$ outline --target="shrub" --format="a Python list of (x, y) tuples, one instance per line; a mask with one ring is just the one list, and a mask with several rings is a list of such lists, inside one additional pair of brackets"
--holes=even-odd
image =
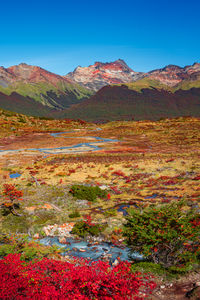
[(104, 213), (105, 216), (108, 217), (116, 216), (117, 214), (117, 210), (115, 209), (109, 209), (111, 210), (106, 210)]
[(40, 259), (47, 256), (51, 254), (53, 254), (57, 255), (61, 251), (55, 246), (45, 246), (35, 242), (36, 241), (28, 241), (28, 240), (25, 235), (19, 236), (12, 236), (8, 237), (6, 242), (2, 245), (0, 245), (0, 256), (3, 257), (9, 254), (14, 253), (20, 253), (21, 255), (21, 259), (24, 260), (28, 261), (32, 260), (36, 258), (40, 258)]
[(6, 256), (7, 255), (11, 253), (14, 253), (15, 251), (15, 246), (13, 245), (7, 244), (3, 244), (5, 245), (0, 245), (0, 257)]
[(134, 250), (136, 250), (144, 254), (144, 256), (155, 263), (161, 264), (165, 267), (169, 267), (174, 266), (179, 267), (196, 262), (198, 259), (200, 252), (200, 214), (193, 209), (183, 210), (185, 203), (182, 201), (178, 203), (172, 203), (158, 207), (152, 207), (146, 208), (142, 211), (134, 209), (130, 210), (126, 219), (127, 223), (124, 225), (123, 234), (126, 238), (126, 243)]
[(80, 217), (80, 214), (77, 210), (69, 214), (69, 217), (72, 218), (76, 218)]
[(101, 261), (92, 263), (79, 261), (75, 264), (71, 264), (67, 262), (45, 259), (39, 261), (26, 263), (20, 260), (20, 254), (11, 254), (0, 261), (0, 299), (57, 299), (69, 300), (76, 299), (84, 300), (95, 299), (119, 300), (126, 299), (133, 299), (137, 300), (142, 299), (140, 294), (141, 290), (143, 294), (149, 295), (156, 286), (154, 282), (150, 280), (147, 276), (143, 278), (137, 273), (131, 272), (131, 265), (126, 262), (122, 262), (117, 266), (110, 268), (109, 264)]
[(76, 223), (73, 228), (72, 230), (72, 234), (75, 234), (81, 237), (84, 237), (88, 235), (92, 235), (93, 236), (98, 235), (105, 229), (105, 225), (96, 224), (92, 223), (91, 218), (90, 216), (85, 216), (84, 220), (82, 220)]
[(90, 187), (82, 185), (73, 185), (72, 187), (71, 185), (70, 194), (71, 192), (73, 196), (78, 199), (89, 200), (87, 201), (94, 202), (97, 198), (98, 197), (103, 198), (107, 196), (107, 191), (105, 190), (101, 190), (98, 186), (94, 187)]
[(19, 190), (14, 186), (16, 185), (8, 184), (4, 184), (3, 195), (3, 202), (1, 205), (1, 206), (3, 209), (3, 214), (6, 215), (9, 213), (11, 213), (15, 215), (20, 216), (16, 211), (17, 208), (18, 210), (20, 206), (18, 202), (22, 200), (23, 192)]

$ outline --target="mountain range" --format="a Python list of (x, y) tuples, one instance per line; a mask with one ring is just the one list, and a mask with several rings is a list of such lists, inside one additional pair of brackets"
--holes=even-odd
[(173, 65), (169, 65), (164, 68), (151, 71), (146, 73), (142, 72), (136, 72), (129, 68), (127, 64), (123, 60), (119, 59), (115, 61), (110, 63), (106, 63), (96, 62), (95, 64), (88, 67), (78, 67), (72, 72), (68, 73), (65, 77), (87, 88), (97, 91), (101, 88), (107, 85), (110, 85), (137, 81), (145, 77), (158, 80), (162, 83), (170, 86), (174, 86), (185, 80), (195, 80), (200, 77), (200, 63), (195, 63), (191, 66), (181, 67)]
[(113, 62), (107, 63), (97, 62), (87, 67), (82, 67), (78, 66), (74, 71), (63, 76), (55, 74), (37, 66), (33, 66), (23, 63), (8, 68), (0, 67), (0, 108), (30, 115), (51, 117), (55, 118), (79, 118), (91, 121), (100, 121), (122, 119), (158, 119), (164, 117), (171, 117), (189, 115), (200, 116), (200, 63), (195, 63), (189, 66), (181, 67), (174, 65), (169, 65), (161, 69), (157, 69), (146, 73), (133, 71), (123, 60), (119, 59)]

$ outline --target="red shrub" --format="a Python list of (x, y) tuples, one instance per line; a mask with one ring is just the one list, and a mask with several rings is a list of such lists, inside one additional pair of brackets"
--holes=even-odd
[(120, 171), (122, 170), (117, 170), (113, 172), (112, 171), (112, 175), (120, 176), (124, 177), (125, 176), (124, 172)]
[(109, 264), (101, 261), (92, 263), (84, 262), (73, 264), (66, 262), (45, 259), (35, 262), (26, 263), (20, 260), (20, 254), (11, 254), (0, 261), (0, 299), (46, 299), (81, 299), (85, 300), (94, 299), (114, 299), (118, 300), (127, 299), (133, 299), (137, 300), (145, 298), (139, 296), (140, 292), (149, 294), (155, 287), (155, 283), (146, 278), (142, 278), (137, 274), (132, 273), (130, 269), (131, 265), (127, 262), (122, 262), (117, 266), (111, 269)]
[(165, 161), (168, 163), (169, 162), (173, 162), (175, 160), (172, 158)]
[(197, 176), (192, 179), (193, 180), (200, 180), (200, 175)]
[(177, 182), (174, 180), (169, 180), (165, 182), (163, 182), (163, 185), (175, 185)]
[(17, 190), (15, 186), (11, 184), (4, 184), (4, 187), (3, 194), (7, 200), (9, 200), (13, 202), (13, 201), (17, 200), (18, 201), (22, 199), (19, 199), (23, 196), (23, 192), (19, 190)]

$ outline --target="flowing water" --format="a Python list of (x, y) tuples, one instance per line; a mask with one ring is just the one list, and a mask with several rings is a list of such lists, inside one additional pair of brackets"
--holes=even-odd
[[(68, 255), (76, 257), (89, 259), (93, 261), (105, 258), (105, 257), (109, 258), (111, 265), (118, 257), (122, 260), (134, 260), (132, 259), (142, 260), (143, 256), (135, 252), (131, 253), (129, 247), (123, 247), (117, 246), (111, 243), (105, 242), (96, 243), (90, 244), (84, 240), (76, 240), (72, 238), (66, 239), (66, 244), (60, 244), (58, 237), (45, 237), (39, 241), (44, 245), (55, 245), (63, 250), (61, 255)], [(90, 136), (86, 136), (82, 138), (88, 139), (92, 139), (96, 141), (93, 142), (79, 143), (75, 145), (63, 147), (49, 148), (32, 148), (28, 149), (6, 150), (0, 150), (0, 153), (8, 152), (31, 151), (38, 151), (47, 154), (73, 153), (81, 153), (91, 151), (96, 151), (102, 149), (98, 145), (112, 142), (116, 142), (119, 140)], [(66, 132), (50, 133), (51, 136), (58, 138), (62, 135), (73, 132), (75, 131)], [(126, 213), (126, 209), (130, 205), (124, 205), (124, 207), (119, 207), (119, 211), (123, 211), (123, 213)], [(10, 178), (16, 178), (22, 175), (18, 173), (14, 173), (10, 174)], [(81, 138), (80, 136), (76, 137), (62, 136), (62, 138)]]
[(143, 256), (135, 251), (131, 253), (129, 247), (123, 247), (117, 246), (111, 243), (105, 242), (95, 243), (91, 244), (87, 241), (83, 240), (76, 240), (72, 238), (66, 238), (66, 244), (60, 244), (58, 237), (44, 237), (46, 238), (40, 239), (40, 243), (44, 245), (55, 245), (62, 249), (62, 255), (67, 255), (76, 257), (89, 259), (93, 261), (99, 260), (105, 258), (106, 255), (109, 259), (110, 263), (112, 263), (118, 258), (123, 261), (128, 260), (142, 260)]
[[(70, 136), (62, 136), (62, 138), (79, 138), (92, 139), (96, 140), (92, 142), (79, 143), (71, 146), (67, 146), (51, 148), (35, 148), (21, 149), (17, 149), (13, 150), (13, 149), (4, 150), (0, 150), (0, 154), (11, 152), (32, 151), (38, 151), (47, 154), (64, 154), (81, 153), (100, 150), (103, 149), (99, 147), (100, 144), (104, 145), (105, 143), (116, 142), (119, 140), (115, 139), (103, 138), (99, 137), (89, 136), (80, 137), (82, 136), (76, 137)], [(48, 133), (49, 134), (54, 137), (58, 138), (62, 135), (69, 133), (76, 132), (74, 131), (68, 131), (68, 132)]]

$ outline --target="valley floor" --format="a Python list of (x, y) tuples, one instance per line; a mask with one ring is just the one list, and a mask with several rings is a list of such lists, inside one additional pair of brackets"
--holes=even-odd
[[(184, 199), (186, 203), (186, 210), (191, 207), (200, 207), (200, 119), (194, 118), (179, 118), (175, 119), (167, 119), (156, 122), (147, 121), (113, 122), (98, 126), (90, 124), (80, 125), (68, 128), (67, 125), (60, 127), (58, 123), (52, 131), (52, 125), (41, 132), (31, 131), (31, 125), (28, 132), (21, 131), (19, 135), (9, 132), (0, 138), (0, 184), (2, 188), (4, 183), (16, 185), (24, 194), (21, 206), (26, 216), (20, 225), (20, 221), (14, 222), (14, 216), (1, 216), (0, 230), (5, 233), (28, 233), (34, 236), (42, 236), (44, 232), (44, 226), (55, 225), (62, 226), (71, 222), (75, 223), (85, 215), (90, 215), (94, 222), (108, 225), (102, 235), (104, 239), (117, 243), (123, 240), (121, 230), (129, 209), (135, 207), (142, 209), (148, 206), (163, 204)], [(192, 284), (198, 281), (198, 276), (193, 274), (189, 279), (185, 278), (181, 282), (176, 282), (168, 286), (166, 282), (159, 284), (165, 286), (155, 293), (154, 299), (184, 299), (186, 292), (192, 288)], [(107, 196), (94, 201), (75, 200), (69, 192), (73, 184), (92, 186), (97, 186), (107, 191)], [(66, 154), (63, 149), (46, 153), (37, 149), (46, 148), (50, 149), (72, 147)], [(74, 145), (84, 143), (77, 153), (73, 153)], [(56, 137), (49, 134), (52, 132), (65, 132), (70, 131)], [(79, 213), (77, 217), (71, 218), (70, 216), (74, 211)], [(88, 145), (98, 145), (98, 149), (88, 147)], [(98, 138), (102, 139), (96, 144)]]

